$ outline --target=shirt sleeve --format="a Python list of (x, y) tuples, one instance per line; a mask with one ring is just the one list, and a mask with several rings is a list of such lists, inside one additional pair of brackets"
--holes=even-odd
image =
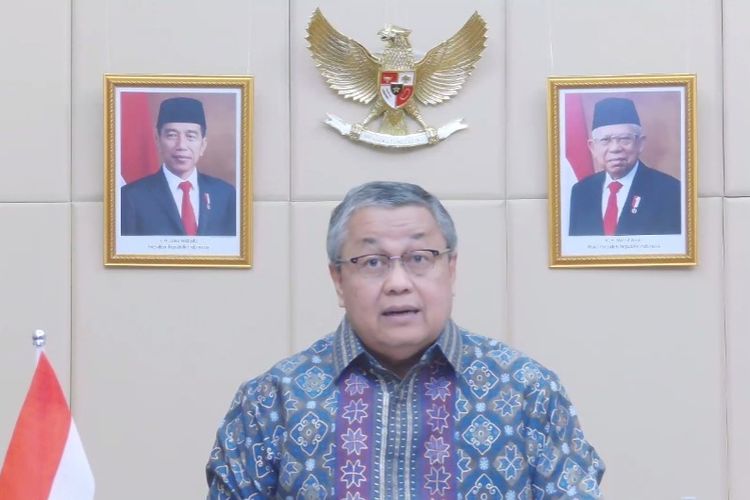
[(236, 394), (228, 412), (218, 430), (216, 439), (206, 467), (206, 473), (209, 490), (207, 500), (232, 500), (261, 499), (273, 497), (276, 491), (277, 474), (271, 440), (265, 436), (263, 421), (263, 413), (258, 404), (258, 384), (252, 381), (243, 385)]
[(556, 498), (562, 494), (585, 500), (601, 498), (600, 485), (605, 469), (604, 463), (594, 449), (585, 438), (574, 407), (568, 398), (564, 389), (556, 377), (552, 374), (547, 383), (535, 387), (532, 393), (528, 396), (526, 433), (528, 461), (531, 466), (532, 487), (540, 498)]

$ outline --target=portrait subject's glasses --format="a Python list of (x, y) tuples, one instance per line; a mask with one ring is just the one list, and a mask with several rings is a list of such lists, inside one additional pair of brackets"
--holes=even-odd
[(605, 147), (615, 144), (617, 144), (623, 147), (632, 147), (639, 136), (635, 134), (623, 134), (621, 135), (606, 136), (598, 138), (591, 138), (595, 143), (600, 146)]
[(336, 261), (336, 264), (351, 264), (359, 275), (370, 278), (381, 278), (385, 276), (390, 272), (394, 265), (394, 261), (400, 260), (405, 270), (412, 276), (423, 276), (428, 273), (433, 269), (436, 262), (442, 255), (449, 253), (452, 249), (448, 248), (442, 251), (431, 249), (421, 249), (408, 251), (400, 255), (392, 256), (381, 254), (371, 254), (363, 255), (343, 260)]

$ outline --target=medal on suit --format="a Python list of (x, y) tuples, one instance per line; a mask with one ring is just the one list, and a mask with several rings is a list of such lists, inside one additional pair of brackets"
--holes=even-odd
[(641, 197), (637, 195), (633, 197), (631, 205), (631, 213), (635, 215), (638, 211), (638, 206), (640, 205)]

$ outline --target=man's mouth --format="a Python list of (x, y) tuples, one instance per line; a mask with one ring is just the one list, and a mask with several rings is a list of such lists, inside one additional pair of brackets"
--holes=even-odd
[(625, 163), (626, 159), (624, 158), (612, 158), (608, 160), (607, 160), (609, 164), (620, 164)]
[(406, 306), (404, 307), (396, 307), (388, 308), (382, 313), (384, 316), (391, 317), (406, 316), (416, 314), (421, 311), (417, 308)]

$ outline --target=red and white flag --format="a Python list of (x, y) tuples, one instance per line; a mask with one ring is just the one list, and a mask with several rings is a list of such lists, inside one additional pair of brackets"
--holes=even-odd
[(94, 498), (94, 479), (67, 402), (54, 370), (44, 352), (40, 351), (36, 368), (30, 388), (15, 427), (0, 475), (0, 498), (7, 500), (87, 500)]
[(569, 93), (565, 95), (565, 158), (570, 171), (575, 176), (575, 180), (578, 181), (594, 173), (593, 163), (590, 152), (588, 148), (588, 136), (581, 98), (580, 94)]
[(143, 92), (122, 92), (120, 96), (121, 124), (120, 142), (121, 146), (121, 177), (125, 183), (131, 183), (147, 175), (155, 173), (160, 167), (159, 156), (155, 141), (156, 120), (151, 115), (148, 102), (148, 94)]
[[(564, 133), (561, 137), (560, 194), (561, 207), (570, 207), (570, 196), (573, 185), (584, 178), (594, 173), (593, 161), (588, 146), (588, 135), (581, 97), (580, 93), (569, 92), (564, 94), (563, 106), (562, 110), (564, 118)], [(561, 220), (562, 234), (568, 234), (569, 220), (567, 212), (561, 211)]]

